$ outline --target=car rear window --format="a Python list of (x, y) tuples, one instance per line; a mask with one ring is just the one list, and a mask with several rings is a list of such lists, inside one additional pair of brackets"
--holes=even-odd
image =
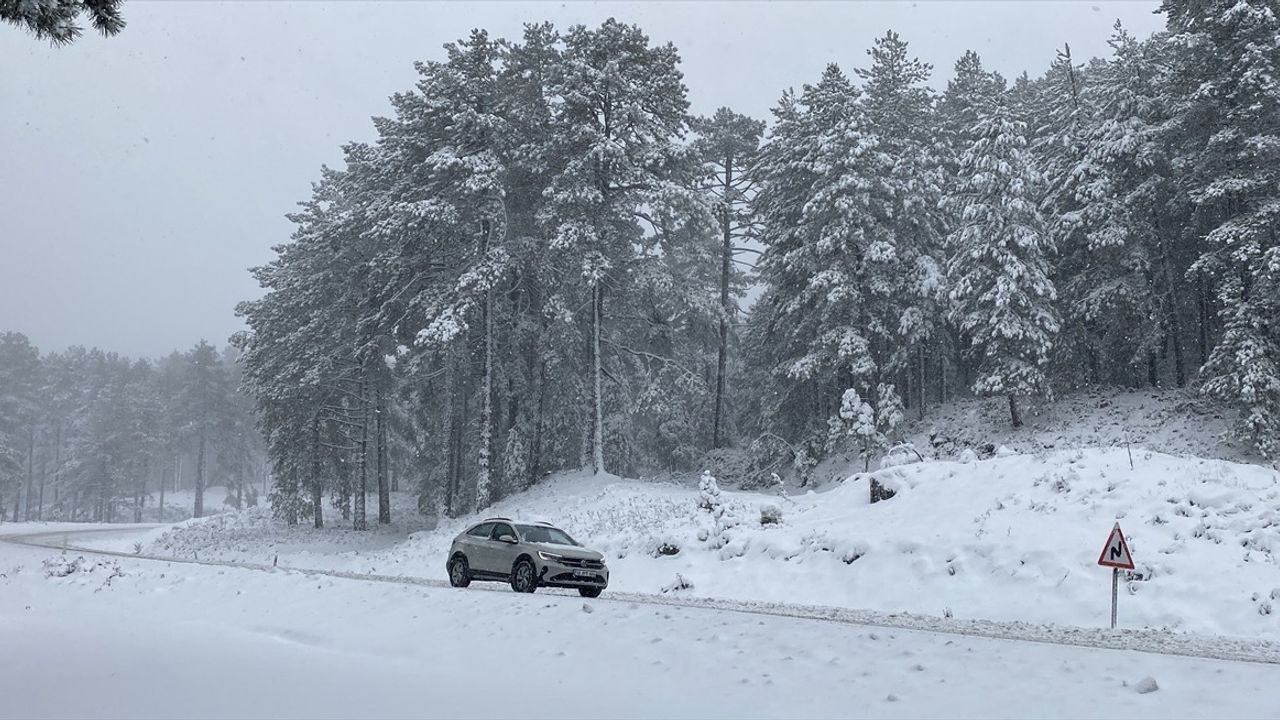
[(489, 537), (495, 523), (483, 523), (474, 527), (467, 531), (467, 535), (478, 537)]

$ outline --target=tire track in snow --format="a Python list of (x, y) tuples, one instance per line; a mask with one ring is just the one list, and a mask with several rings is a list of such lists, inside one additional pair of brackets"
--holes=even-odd
[[(839, 623), (845, 625), (1077, 647), (1129, 651), (1196, 658), (1280, 665), (1280, 643), (1143, 629), (1111, 630), (1018, 622), (956, 619), (906, 613), (892, 613), (836, 607), (620, 592), (611, 592), (591, 602), (632, 603)], [(151, 528), (134, 526), (126, 529), (110, 528), (0, 535), (0, 541), (29, 547), (150, 561), (236, 568), (254, 571), (297, 574), (361, 581), (451, 589), (447, 581), (420, 577), (292, 567), (214, 559), (180, 558), (88, 548), (69, 543), (72, 536), (124, 533)], [(499, 586), (471, 588), (473, 591), (508, 592)], [(544, 594), (572, 597), (549, 589)]]

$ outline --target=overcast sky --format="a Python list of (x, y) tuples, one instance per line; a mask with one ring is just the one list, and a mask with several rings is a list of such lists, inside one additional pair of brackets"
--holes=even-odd
[(495, 36), (517, 38), (523, 22), (550, 20), (561, 26), (597, 23), (610, 16), (641, 25), (654, 40), (678, 46), (694, 113), (709, 113), (721, 105), (765, 119), (783, 90), (816, 80), (823, 66), (833, 60), (849, 71), (864, 64), (871, 41), (889, 28), (899, 32), (920, 58), (936, 66), (935, 86), (944, 86), (955, 60), (966, 48), (979, 51), (987, 65), (1009, 76), (1042, 72), (1065, 41), (1079, 58), (1107, 54), (1106, 40), (1117, 18), (1140, 38), (1163, 26), (1154, 2), (1024, 2), (612, 3), (218, 2), (125, 0), (126, 31), (110, 40), (89, 34), (71, 47), (54, 49), (12, 26), (0, 24), (0, 331), (20, 330), (45, 352), (80, 343), (132, 355), (158, 356), (206, 338), (220, 345), (240, 326), (233, 305), (260, 292), (246, 270), (271, 259), (271, 246), (287, 240), (291, 227), (284, 217), (307, 194), (321, 164), (338, 162), (342, 141), (374, 139), (370, 117), (387, 113), (389, 94), (413, 87), (415, 60), (441, 58), (441, 45), (482, 26)]

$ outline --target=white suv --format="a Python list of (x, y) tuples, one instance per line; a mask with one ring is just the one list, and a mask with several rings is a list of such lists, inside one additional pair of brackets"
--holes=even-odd
[(584, 548), (565, 532), (545, 522), (529, 523), (516, 522), (506, 518), (490, 518), (469, 528), (454, 539), (448, 555), (447, 568), (451, 584), (455, 587), (467, 587), (472, 580), (509, 582), (515, 592), (533, 593), (538, 587), (557, 587), (577, 589), (583, 597), (596, 598), (608, 585), (608, 571), (601, 553)]

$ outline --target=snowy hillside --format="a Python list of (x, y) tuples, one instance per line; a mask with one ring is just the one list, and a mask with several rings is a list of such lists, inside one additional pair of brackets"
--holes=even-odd
[(1247, 447), (1230, 437), (1229, 429), (1236, 413), (1190, 389), (1124, 391), (1113, 388), (1089, 388), (1062, 395), (1052, 401), (1029, 401), (1024, 411), (1025, 426), (1016, 430), (1010, 426), (1007, 402), (1002, 398), (964, 399), (927, 407), (925, 418), (919, 419), (914, 411), (908, 412), (906, 439), (924, 454), (944, 457), (957, 454), (965, 448), (981, 449), (984, 445), (1005, 446), (1019, 452), (1038, 452), (1042, 450), (1132, 446), (1182, 456), (1194, 456), (1247, 462), (1259, 460)]
[[(1165, 628), (1220, 635), (1280, 638), (1280, 516), (1280, 486), (1276, 472), (1258, 466), (1171, 456), (1139, 449), (1131, 471), (1125, 449), (1064, 451), (1003, 457), (973, 463), (927, 462), (852, 476), (826, 491), (793, 498), (725, 491), (726, 520), (718, 528), (708, 513), (697, 509), (698, 491), (685, 486), (576, 475), (562, 477), (496, 505), (484, 514), (553, 521), (609, 557), (612, 590), (828, 605), (957, 617), (1100, 626), (1108, 620), (1109, 572), (1094, 563), (1113, 522), (1122, 523), (1139, 568), (1126, 578), (1120, 605), (1120, 626)], [(399, 543), (386, 533), (340, 542), (360, 534), (284, 528), (259, 511), (155, 533), (147, 553), (269, 561), (296, 567), (319, 567), (444, 579), (444, 557), (451, 538), (476, 518), (443, 521), (438, 529), (418, 531)], [(870, 505), (868, 485), (871, 477), (899, 491), (891, 500)], [(761, 509), (772, 504), (781, 509), (781, 523), (761, 525)]]

